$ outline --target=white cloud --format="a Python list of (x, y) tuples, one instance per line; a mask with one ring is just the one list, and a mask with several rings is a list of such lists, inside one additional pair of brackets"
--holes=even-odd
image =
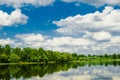
[(102, 30), (100, 31), (115, 32), (120, 32), (120, 14), (119, 16), (120, 12), (120, 9), (113, 9), (113, 7), (111, 7), (107, 6), (102, 12), (97, 11), (93, 13), (89, 13), (85, 15), (81, 15), (79, 14), (75, 16), (71, 16), (64, 19), (62, 19), (59, 21), (53, 21), (53, 23), (57, 25), (58, 26), (60, 27), (56, 30), (56, 31), (62, 34), (76, 34), (86, 31), (98, 31)]
[(20, 46), (25, 47), (29, 47), (27, 46), (32, 47), (36, 47), (34, 48), (42, 47), (46, 49), (55, 50), (53, 51), (58, 51), (77, 52), (81, 49), (88, 49), (88, 45), (89, 46), (93, 44), (95, 43), (90, 40), (82, 38), (65, 37), (64, 36), (62, 37), (57, 37), (49, 38), (40, 34), (17, 34), (16, 36), (17, 42), (15, 42), (20, 44)]
[[(87, 51), (86, 49), (92, 50), (89, 52), (97, 52), (95, 51), (104, 52), (115, 52), (113, 51), (119, 52), (120, 46), (120, 34), (119, 36), (120, 30), (120, 9), (115, 9), (112, 7), (108, 6), (101, 12), (97, 11), (93, 13), (89, 13), (85, 15), (81, 15), (79, 14), (75, 16), (70, 16), (64, 19), (62, 19), (59, 21), (54, 21), (52, 22), (58, 26), (58, 29), (55, 31), (63, 35), (72, 36), (73, 38), (73, 36), (78, 38), (79, 36), (79, 39), (89, 40), (91, 42), (85, 41), (87, 43), (83, 43), (85, 42), (77, 39), (77, 41), (73, 44), (77, 45), (81, 44), (82, 46), (82, 43), (85, 44), (93, 42), (93, 44), (90, 44), (86, 46), (83, 47), (85, 48), (81, 48), (85, 51)], [(75, 51), (79, 51), (82, 49), (78, 47), (76, 47), (78, 48), (74, 47), (78, 50)], [(118, 33), (117, 35), (115, 34)], [(72, 44), (72, 41), (71, 42)]]
[[(87, 36), (82, 37), (78, 38), (70, 37), (70, 36), (54, 37), (52, 38), (44, 36), (40, 34), (36, 34), (32, 33), (33, 34), (18, 34), (14, 37), (16, 37), (16, 39), (9, 39), (11, 38), (4, 39), (0, 39), (0, 44), (5, 45), (5, 44), (9, 44), (15, 47), (17, 46), (22, 47), (28, 47), (37, 48), (41, 47), (45, 49), (64, 52), (69, 52), (84, 53), (90, 53), (94, 52), (94, 53), (98, 51), (101, 52), (110, 51), (109, 48), (113, 48), (114, 49), (110, 49), (114, 52), (115, 51), (119, 51), (120, 45), (119, 46), (120, 41), (120, 37), (118, 36), (111, 36), (111, 37), (108, 42), (97, 42), (97, 40), (92, 40), (91, 38), (93, 37), (90, 35), (86, 34)], [(101, 40), (105, 40), (109, 38), (101, 38), (103, 39), (98, 39)], [(97, 33), (102, 33), (102, 32), (108, 35), (108, 34), (102, 31)], [(96, 33), (89, 33), (93, 35)]]
[(86, 38), (90, 38), (90, 37), (97, 41), (100, 41), (109, 40), (113, 37), (112, 36), (109, 32), (101, 31), (99, 32), (92, 32), (94, 33), (90, 32), (86, 32), (86, 35), (83, 36)]
[(23, 47), (27, 46), (26, 47), (28, 46), (31, 47), (40, 47), (42, 44), (44, 40), (44, 37), (40, 34), (35, 34), (31, 33), (33, 34), (20, 34), (22, 35), (18, 34), (17, 33), (16, 37), (18, 40), (22, 40), (18, 43), (22, 43), (21, 46)]
[(26, 5), (41, 6), (45, 6), (52, 5), (55, 0), (0, 0), (0, 5), (3, 5), (12, 6), (16, 8), (19, 8)]
[[(89, 45), (92, 44), (92, 42), (86, 39), (83, 39), (83, 38), (72, 38), (72, 37), (56, 37), (50, 40), (47, 40), (48, 44), (54, 45), (53, 46), (64, 46), (64, 45), (68, 45), (68, 46), (85, 46), (85, 45)], [(52, 43), (52, 44), (51, 44)]]
[(111, 39), (111, 43), (114, 43), (119, 44), (120, 47), (120, 36), (116, 36)]
[(117, 5), (120, 6), (120, 0), (61, 0), (68, 3), (74, 2), (79, 3), (84, 3), (94, 6), (98, 7), (102, 6), (106, 4), (108, 5), (115, 6)]
[[(95, 43), (96, 41), (96, 44), (92, 46), (91, 47), (92, 50), (95, 51), (104, 51), (104, 52), (108, 50), (109, 48), (118, 49), (119, 49), (120, 45), (119, 42), (120, 44), (120, 36), (112, 36), (111, 33), (103, 31), (99, 31), (101, 32), (86, 32), (86, 33), (83, 37), (94, 41)], [(100, 42), (99, 43), (99, 41), (100, 41)]]
[(22, 35), (18, 34), (17, 33), (16, 38), (20, 38), (21, 39), (25, 42), (29, 42), (34, 41), (34, 42), (43, 41), (44, 39), (44, 38), (41, 34), (37, 34), (31, 33), (33, 34), (20, 34)]
[(11, 14), (9, 14), (0, 10), (0, 27), (6, 26), (10, 26), (19, 24), (23, 24), (27, 23), (27, 21), (28, 17), (26, 15), (22, 14), (20, 9), (16, 9), (15, 11), (11, 12)]
[[(4, 5), (11, 6), (16, 8), (20, 8), (20, 7), (28, 5), (39, 6), (46, 6), (51, 5), (56, 1), (58, 0), (0, 0), (0, 5)], [(102, 6), (106, 4), (112, 6), (116, 6), (116, 5), (120, 6), (120, 1), (118, 0), (113, 0), (115, 1), (111, 0), (91, 0), (93, 1), (89, 0), (59, 0), (67, 3), (75, 2), (75, 5), (78, 6), (81, 4), (79, 3), (84, 3), (94, 6), (98, 7)]]
[(0, 45), (13, 44), (14, 42), (15, 41), (9, 38), (5, 39), (0, 39)]

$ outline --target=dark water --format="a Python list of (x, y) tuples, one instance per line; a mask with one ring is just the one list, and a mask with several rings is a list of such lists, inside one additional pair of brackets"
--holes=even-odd
[(66, 63), (62, 64), (48, 64), (40, 65), (42, 64), (26, 65), (0, 65), (0, 80), (120, 80), (120, 62), (112, 62), (96, 63), (92, 63), (88, 62), (90, 63), (70, 63), (64, 64)]

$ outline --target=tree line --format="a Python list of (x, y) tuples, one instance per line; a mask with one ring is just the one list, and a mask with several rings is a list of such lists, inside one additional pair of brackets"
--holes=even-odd
[(120, 54), (114, 54), (110, 55), (106, 54), (102, 55), (89, 55), (91, 54), (86, 55), (73, 53), (63, 52), (53, 51), (49, 50), (45, 50), (42, 48), (38, 48), (38, 49), (27, 47), (23, 48), (17, 47), (13, 48), (9, 45), (5, 45), (5, 46), (0, 45), (0, 63), (11, 63), (26, 62), (44, 62), (46, 63), (50, 61), (59, 62), (77, 61), (100, 61), (104, 60), (102, 61), (107, 60), (120, 59)]

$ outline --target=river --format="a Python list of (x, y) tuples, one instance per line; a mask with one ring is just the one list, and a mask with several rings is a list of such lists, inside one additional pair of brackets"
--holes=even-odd
[(69, 63), (53, 64), (26, 64), (22, 65), (24, 64), (16, 65), (0, 65), (0, 80), (120, 80), (120, 62), (103, 62), (105, 63), (99, 62), (89, 62), (85, 63)]

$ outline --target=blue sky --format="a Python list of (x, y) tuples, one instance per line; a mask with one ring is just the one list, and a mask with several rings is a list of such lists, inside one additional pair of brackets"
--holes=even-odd
[(24, 0), (26, 1), (17, 0), (11, 1), (7, 0), (4, 0), (0, 1), (0, 44), (5, 45), (5, 44), (9, 44), (14, 47), (31, 47), (36, 48), (43, 47), (44, 49), (48, 49), (58, 51), (72, 52), (88, 54), (89, 53), (93, 54), (108, 53), (119, 53), (120, 51), (120, 9), (119, 5), (120, 1), (118, 0), (115, 1), (111, 0), (105, 0), (107, 1), (101, 0), (97, 0), (99, 1), (93, 0), (85, 0), (87, 1), (81, 0)]

